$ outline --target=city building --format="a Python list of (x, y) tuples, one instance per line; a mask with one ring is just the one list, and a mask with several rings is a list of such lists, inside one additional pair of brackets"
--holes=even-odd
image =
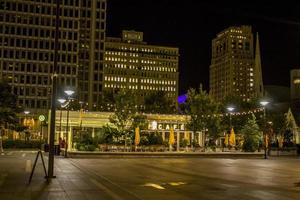
[(254, 41), (251, 26), (241, 26), (239, 27), (230, 27), (217, 34), (216, 38), (212, 39), (212, 56), (210, 68), (210, 93), (215, 100), (222, 101), (227, 96), (238, 96), (242, 98), (246, 101), (253, 97), (262, 97), (264, 93), (263, 88), (259, 42), (258, 33), (256, 37), (255, 53), (254, 50)]
[(299, 102), (300, 98), (300, 69), (294, 69), (290, 71), (290, 92), (291, 96), (290, 97), (292, 101), (298, 100)]
[(143, 102), (143, 97), (155, 91), (162, 91), (175, 102), (178, 95), (178, 75), (179, 77), (178, 66), (179, 52), (178, 48), (160, 46), (150, 45), (143, 41), (143, 33), (134, 31), (122, 31), (122, 38), (107, 37), (105, 45), (106, 50), (105, 53), (104, 76), (104, 91), (116, 91), (124, 88), (138, 92), (141, 98), (141, 105)]
[[(21, 0), (2, 0), (0, 3), (0, 78), (7, 79), (12, 87), (14, 92), (18, 97), (18, 104), (33, 113), (46, 113), (50, 106), (50, 102), (54, 55), (54, 43), (56, 19), (56, 0), (33, 0), (29, 1)], [(86, 102), (91, 110), (97, 102), (102, 90), (103, 63), (106, 22), (106, 0), (62, 0), (60, 6), (61, 9), (60, 16), (58, 54), (58, 90), (59, 94), (65, 89), (70, 87), (77, 90), (76, 95), (80, 101)]]

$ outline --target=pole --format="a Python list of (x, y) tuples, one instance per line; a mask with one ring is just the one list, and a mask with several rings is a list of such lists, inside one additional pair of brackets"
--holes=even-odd
[(68, 134), (69, 130), (68, 132), (69, 126), (69, 106), (68, 104), (67, 111), (67, 116), (66, 131), (66, 135), (65, 150), (65, 158), (67, 158), (68, 143)]
[(58, 52), (58, 48), (59, 28), (59, 12), (60, 0), (56, 0), (56, 21), (55, 38), (54, 47), (55, 45), (54, 54), (53, 74), (52, 87), (51, 106), (51, 113), (50, 126), (49, 145), (49, 150), (48, 169), (48, 178), (56, 178), (53, 174), (54, 170), (54, 147), (55, 127), (55, 122), (56, 102), (56, 96), (57, 90), (56, 92), (57, 86), (57, 68)]
[(229, 113), (230, 119), (230, 131), (232, 127), (232, 121), (231, 112)]
[(59, 128), (60, 131), (60, 135), (62, 131), (62, 108), (61, 106), (60, 113), (60, 130)]
[(266, 130), (266, 110), (264, 106), (263, 108), (264, 112), (263, 116), (264, 120), (264, 130), (263, 131), (264, 135), (263, 133), (264, 137), (264, 159), (267, 159), (267, 146), (266, 141), (267, 143)]
[(41, 125), (40, 136), (40, 144), (42, 139), (43, 133), (43, 121), (40, 121)]

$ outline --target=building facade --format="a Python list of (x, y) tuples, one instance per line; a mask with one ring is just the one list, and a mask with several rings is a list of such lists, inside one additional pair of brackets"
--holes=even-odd
[(227, 96), (238, 96), (246, 101), (253, 97), (263, 97), (263, 86), (261, 68), (261, 64), (258, 34), (256, 38), (256, 49), (254, 53), (254, 41), (251, 26), (241, 26), (239, 27), (230, 27), (217, 34), (217, 37), (212, 40), (212, 56), (210, 68), (210, 93), (215, 100), (222, 101)]
[(290, 90), (291, 100), (294, 101), (299, 101), (300, 99), (300, 69), (294, 69), (290, 71)]
[(178, 94), (178, 78), (179, 74), (178, 69), (179, 49), (177, 48), (149, 45), (143, 41), (143, 33), (134, 31), (122, 31), (122, 38), (117, 38), (107, 37), (105, 45), (106, 46), (104, 72), (104, 90), (109, 91), (119, 90), (124, 88), (138, 92), (142, 99), (149, 94), (156, 91), (163, 91), (169, 97), (176, 101)]
[[(7, 79), (12, 87), (14, 92), (18, 97), (18, 104), (33, 113), (40, 113), (50, 108), (51, 80), (53, 70), (54, 52), (54, 48), (56, 4), (56, 0), (33, 0), (29, 1), (21, 0), (2, 0), (0, 3), (0, 78)], [(59, 93), (68, 87), (77, 89), (76, 94), (80, 100), (88, 103), (90, 110), (97, 101), (102, 89), (102, 78), (105, 34), (106, 24), (106, 0), (62, 0), (60, 5), (61, 11), (60, 13), (58, 55), (58, 89)]]

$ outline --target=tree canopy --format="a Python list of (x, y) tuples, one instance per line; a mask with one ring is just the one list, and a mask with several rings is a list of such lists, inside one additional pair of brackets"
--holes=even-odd
[(19, 124), (19, 121), (17, 115), (18, 112), (21, 112), (21, 108), (17, 106), (17, 96), (12, 93), (11, 91), (11, 87), (6, 81), (2, 80), (0, 82), (0, 124), (1, 126), (6, 125), (13, 126)]

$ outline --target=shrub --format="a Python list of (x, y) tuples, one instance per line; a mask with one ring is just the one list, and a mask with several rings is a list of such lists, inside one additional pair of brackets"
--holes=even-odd
[(45, 142), (38, 140), (31, 140), (27, 141), (23, 140), (3, 140), (3, 148), (28, 148), (37, 149), (41, 148), (41, 145)]

